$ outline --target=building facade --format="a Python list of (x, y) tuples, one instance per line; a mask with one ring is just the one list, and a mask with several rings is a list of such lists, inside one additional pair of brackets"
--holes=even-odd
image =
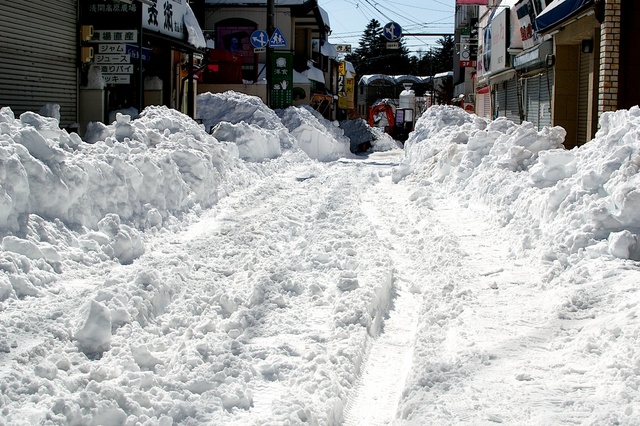
[[(517, 123), (528, 120), (539, 129), (551, 125), (560, 125), (568, 131), (564, 146), (570, 148), (584, 144), (595, 136), (600, 116), (607, 111), (631, 107), (640, 103), (640, 89), (636, 76), (640, 69), (640, 61), (637, 54), (640, 42), (640, 30), (635, 24), (640, 16), (640, 4), (632, 0), (489, 0), (475, 2), (479, 6), (478, 51), (475, 72), (469, 77), (463, 74), (458, 84), (466, 96), (475, 96), (475, 110), (478, 115), (488, 118), (505, 117)], [(458, 5), (458, 9), (474, 7)]]
[[(337, 60), (338, 52), (328, 41), (330, 26), (328, 15), (318, 4), (316, 0), (294, 0), (274, 5), (272, 18), (268, 13), (267, 0), (207, 0), (205, 4), (203, 30), (209, 41), (209, 72), (205, 73), (198, 91), (217, 93), (232, 90), (257, 96), (272, 107), (283, 108), (292, 105), (310, 105), (330, 120), (347, 113), (348, 103), (346, 82), (351, 72)], [(278, 34), (277, 44), (272, 43), (274, 37), (265, 35), (273, 31)], [(280, 79), (285, 75), (291, 78), (284, 85)], [(262, 40), (256, 44), (256, 37), (264, 33)], [(280, 70), (279, 63), (286, 63), (285, 67)], [(346, 102), (340, 102), (340, 94)]]
[(195, 18), (189, 3), (179, 0), (64, 0), (53, 2), (42, 0), (14, 0), (0, 3), (0, 106), (9, 106), (17, 116), (27, 111), (39, 112), (52, 104), (58, 104), (60, 126), (82, 132), (89, 121), (108, 121), (113, 112), (122, 109), (136, 112), (151, 104), (160, 104), (181, 110), (181, 103), (186, 97), (176, 70), (186, 68), (187, 61), (193, 65), (193, 56), (200, 48), (194, 44), (194, 39), (204, 39), (197, 24), (187, 26), (184, 19)]

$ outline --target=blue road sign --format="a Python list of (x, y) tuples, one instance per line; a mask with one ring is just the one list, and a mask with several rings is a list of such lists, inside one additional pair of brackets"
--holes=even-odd
[(276, 27), (269, 41), (269, 46), (273, 48), (284, 47), (286, 46), (286, 41), (280, 30)]
[(383, 30), (383, 34), (386, 39), (390, 41), (397, 41), (402, 35), (402, 29), (400, 25), (394, 22), (389, 22), (384, 26)]
[(266, 32), (262, 30), (257, 30), (252, 33), (250, 37), (250, 41), (253, 47), (258, 48), (265, 48), (269, 40), (269, 38)]

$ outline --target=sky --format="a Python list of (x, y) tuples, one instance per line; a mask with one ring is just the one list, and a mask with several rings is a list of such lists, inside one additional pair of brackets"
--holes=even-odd
[(419, 49), (426, 51), (440, 46), (435, 42), (443, 36), (439, 35), (433, 37), (413, 36), (405, 34), (431, 33), (440, 34), (444, 33), (453, 35), (455, 11), (455, 0), (389, 0), (382, 2), (370, 0), (320, 0), (319, 5), (328, 13), (331, 26), (330, 42), (334, 44), (350, 44), (353, 52), (358, 46), (365, 29), (372, 19), (376, 19), (382, 27), (391, 22), (399, 24), (402, 29), (405, 44), (412, 54), (416, 54)]
[[(272, 111), (254, 97), (230, 92), (198, 96), (201, 124), (167, 107), (148, 107), (134, 120), (120, 113), (112, 124), (93, 123), (84, 139), (60, 129), (55, 107), (17, 117), (8, 107), (0, 108), (0, 425), (537, 425), (640, 425), (640, 264), (639, 227), (640, 108), (603, 114), (596, 138), (578, 149), (563, 150), (564, 128), (535, 129), (530, 122), (518, 126), (503, 117), (490, 121), (451, 106), (434, 106), (422, 114), (404, 147), (359, 120), (350, 124), (327, 121), (305, 107)], [(373, 150), (361, 155), (350, 154), (352, 140), (371, 140)]]

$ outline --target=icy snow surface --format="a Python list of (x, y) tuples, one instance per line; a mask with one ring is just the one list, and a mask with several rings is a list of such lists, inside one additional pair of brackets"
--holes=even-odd
[[(597, 137), (579, 149), (563, 150), (564, 129), (485, 120), (453, 107), (436, 106), (423, 113), (403, 149), (376, 132), (352, 133), (363, 125), (339, 126), (302, 107), (273, 112), (256, 98), (229, 92), (197, 98), (204, 125), (165, 107), (149, 107), (136, 120), (121, 114), (109, 125), (93, 124), (85, 140), (58, 128), (57, 119), (28, 112), (17, 118), (8, 107), (0, 110), (0, 424), (147, 425), (493, 425), (635, 425), (640, 424), (640, 277), (639, 108), (604, 114)], [(350, 155), (350, 141), (375, 136), (369, 155)]]

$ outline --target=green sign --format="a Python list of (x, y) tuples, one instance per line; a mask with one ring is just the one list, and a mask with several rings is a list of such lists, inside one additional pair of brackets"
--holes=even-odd
[(274, 109), (283, 109), (292, 105), (293, 73), (293, 54), (289, 52), (274, 51), (271, 56), (270, 97), (270, 107)]

